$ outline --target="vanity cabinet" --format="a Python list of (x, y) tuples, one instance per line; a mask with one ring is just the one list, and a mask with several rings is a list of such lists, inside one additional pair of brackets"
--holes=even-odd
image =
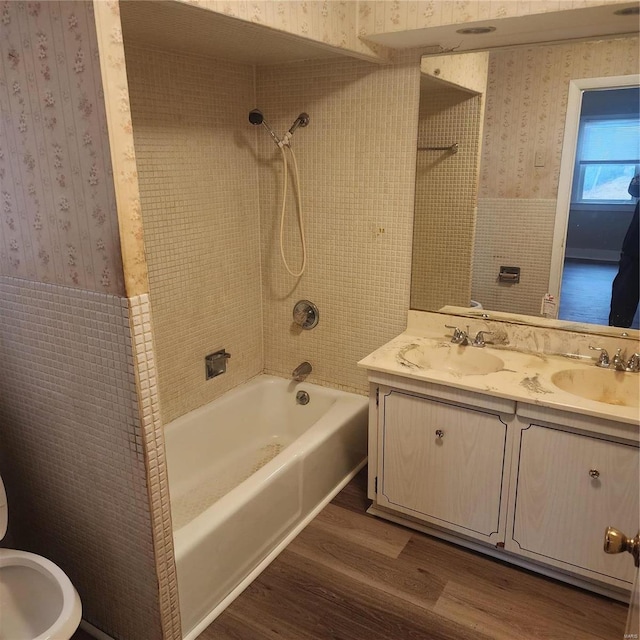
[(639, 523), (639, 491), (638, 474), (640, 467), (639, 450), (634, 443), (605, 440), (598, 434), (571, 432), (558, 427), (527, 423), (521, 425), (517, 436), (519, 455), (513, 466), (512, 520), (505, 546), (507, 550), (556, 567), (617, 586), (631, 588), (636, 571), (626, 554), (614, 556), (603, 553), (603, 538), (606, 527), (612, 525), (635, 534)]
[(492, 542), (504, 539), (504, 533), (500, 529), (500, 511), (506, 504), (502, 483), (505, 460), (507, 427), (498, 414), (448, 403), (444, 401), (393, 389), (384, 389), (379, 396), (379, 409), (382, 415), (378, 446), (378, 504), (474, 538)]
[(609, 555), (602, 550), (606, 526), (614, 526), (635, 536), (640, 522), (640, 472), (639, 434), (637, 425), (599, 418), (379, 372), (370, 372), (369, 481), (370, 513), (569, 582), (622, 599), (632, 586), (636, 570), (627, 554)]

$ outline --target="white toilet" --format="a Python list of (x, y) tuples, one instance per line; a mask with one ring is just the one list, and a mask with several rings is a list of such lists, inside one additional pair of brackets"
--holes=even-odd
[[(78, 627), (81, 619), (81, 604), (79, 596), (71, 582), (62, 570), (49, 560), (29, 552), (0, 548), (0, 640), (69, 640)], [(4, 538), (7, 529), (8, 511), (6, 495), (3, 483), (0, 476), (0, 539)]]

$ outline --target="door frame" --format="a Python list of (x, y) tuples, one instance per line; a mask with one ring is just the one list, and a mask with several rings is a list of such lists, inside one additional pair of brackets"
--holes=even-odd
[(583, 94), (585, 90), (606, 89), (613, 89), (640, 86), (640, 73), (630, 75), (573, 79), (569, 81), (569, 89), (559, 179), (551, 259), (548, 291), (557, 299), (556, 314), (559, 309), (559, 299), (563, 272), (572, 188)]

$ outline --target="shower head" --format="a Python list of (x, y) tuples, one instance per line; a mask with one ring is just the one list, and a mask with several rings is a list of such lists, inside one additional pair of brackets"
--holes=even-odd
[(263, 125), (268, 131), (277, 145), (279, 146), (281, 145), (281, 141), (266, 121), (261, 111), (257, 109), (252, 109), (249, 114), (249, 122), (253, 125)]
[(249, 112), (249, 122), (254, 125), (259, 125), (264, 123), (264, 117), (261, 111), (257, 109), (255, 109)]
[(289, 130), (289, 134), (293, 134), (298, 127), (306, 127), (309, 123), (310, 118), (308, 114), (303, 112), (298, 116)]

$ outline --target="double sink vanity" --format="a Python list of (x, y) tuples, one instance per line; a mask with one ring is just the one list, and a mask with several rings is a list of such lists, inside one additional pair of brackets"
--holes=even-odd
[[(512, 313), (473, 317), (451, 314), (410, 311), (406, 331), (359, 362), (368, 372), (370, 393), (368, 494), (373, 501), (370, 513), (484, 552), (513, 563), (623, 600), (629, 595), (636, 573), (628, 554), (611, 555), (603, 553), (603, 534), (609, 525), (635, 536), (640, 518), (639, 396), (640, 376), (633, 354), (639, 351), (638, 340), (623, 336), (623, 329), (603, 336), (566, 330), (559, 321), (549, 321), (548, 326), (521, 325)], [(619, 356), (608, 366), (600, 348)]]

